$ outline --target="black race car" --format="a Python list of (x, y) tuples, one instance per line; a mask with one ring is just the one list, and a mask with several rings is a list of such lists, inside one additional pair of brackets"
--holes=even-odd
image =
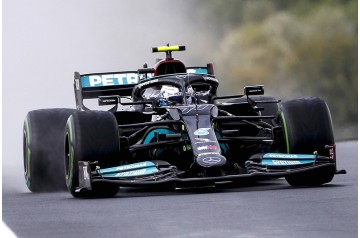
[[(24, 163), (26, 183), (29, 189), (34, 192), (59, 189), (65, 185), (74, 197), (114, 196), (120, 187), (147, 187), (152, 186), (187, 187), (216, 185), (216, 183), (250, 181), (284, 177), (291, 186), (316, 186), (330, 182), (335, 174), (346, 172), (336, 168), (336, 150), (332, 129), (331, 116), (327, 105), (322, 99), (314, 97), (287, 101), (282, 103), (273, 97), (264, 96), (264, 85), (246, 86), (243, 95), (217, 96), (218, 80), (214, 75), (213, 67), (211, 63), (204, 67), (186, 67), (184, 63), (172, 57), (172, 51), (185, 51), (185, 46), (167, 46), (153, 48), (152, 52), (166, 52), (166, 58), (157, 62), (153, 69), (145, 66), (137, 71), (132, 71), (86, 74), (75, 72), (74, 86), (77, 109), (44, 109), (29, 112), (24, 122)], [(98, 106), (104, 106), (107, 110), (90, 110), (86, 103), (92, 99), (98, 100)]]

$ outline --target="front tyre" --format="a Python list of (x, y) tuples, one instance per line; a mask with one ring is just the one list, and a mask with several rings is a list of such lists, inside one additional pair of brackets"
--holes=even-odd
[[(312, 97), (287, 101), (281, 104), (280, 119), (284, 134), (285, 146), (285, 152), (295, 154), (311, 154), (316, 153), (323, 156), (330, 156), (329, 152), (326, 148), (327, 145), (334, 145), (334, 141), (331, 116), (327, 105), (323, 99)], [(293, 186), (318, 186), (329, 182), (332, 180), (336, 170), (335, 163), (332, 169), (323, 169), (319, 171), (303, 174), (288, 176), (285, 178), (289, 184)]]
[(35, 192), (45, 192), (61, 190), (65, 190), (66, 188), (64, 177), (63, 150), (63, 138), (66, 122), (69, 116), (77, 110), (71, 109), (60, 108), (58, 109), (43, 109), (30, 111), (26, 116), (23, 128), (23, 151), (24, 173), (26, 184), (30, 191)]
[(79, 180), (78, 161), (87, 161), (91, 162), (98, 161), (100, 167), (111, 167), (119, 164), (119, 134), (117, 121), (112, 113), (103, 111), (79, 111), (70, 116), (66, 124), (65, 137), (65, 173), (67, 188), (74, 197), (110, 197), (115, 196), (119, 189), (117, 185), (101, 184), (93, 184), (91, 191), (76, 191), (79, 185)]

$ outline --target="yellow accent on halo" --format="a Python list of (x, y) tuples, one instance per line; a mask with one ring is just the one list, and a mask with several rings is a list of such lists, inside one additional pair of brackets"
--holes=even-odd
[(152, 52), (154, 53), (155, 52), (162, 52), (173, 51), (177, 51), (184, 50), (180, 48), (185, 46), (173, 45), (175, 46), (161, 46), (152, 48)]
[(179, 46), (159, 46), (161, 47), (157, 47), (158, 51), (159, 52), (174, 51), (179, 51)]

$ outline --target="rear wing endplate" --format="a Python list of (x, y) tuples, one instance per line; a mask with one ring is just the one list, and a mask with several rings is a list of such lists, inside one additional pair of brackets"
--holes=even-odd
[(84, 110), (89, 110), (84, 106), (83, 101), (84, 99), (88, 99), (97, 98), (101, 96), (109, 96), (113, 95), (126, 96), (131, 96), (133, 88), (139, 81), (139, 79), (137, 71), (124, 71), (120, 72), (98, 73), (89, 74), (85, 74), (81, 75), (78, 71), (74, 73), (74, 85), (75, 97), (77, 109)]

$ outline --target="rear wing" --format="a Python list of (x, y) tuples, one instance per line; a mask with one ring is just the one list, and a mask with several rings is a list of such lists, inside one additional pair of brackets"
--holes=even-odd
[(85, 99), (90, 99), (97, 98), (101, 96), (109, 96), (113, 95), (126, 96), (131, 96), (133, 88), (139, 81), (139, 77), (137, 71), (123, 71), (121, 72), (95, 73), (89, 74), (81, 74), (78, 72), (74, 72), (74, 85), (75, 97), (77, 109), (82, 110), (89, 110), (84, 106), (83, 101)]
[(186, 68), (187, 72), (188, 73), (192, 73), (206, 75), (214, 75), (213, 64), (209, 63), (206, 67), (188, 67)]
[[(105, 96), (112, 96), (131, 97), (134, 86), (138, 84), (140, 81), (154, 77), (153, 73), (149, 67), (145, 69), (140, 69), (137, 71), (131, 71), (111, 72), (101, 73), (81, 74), (78, 72), (74, 72), (74, 88), (75, 94), (76, 106), (78, 110), (89, 110), (83, 103), (84, 99), (93, 99)], [(213, 68), (212, 64), (209, 64), (205, 67), (186, 67), (187, 73), (206, 75), (213, 75)]]
[[(206, 66), (186, 67), (186, 73), (196, 74), (205, 75), (209, 75), (214, 76), (213, 64), (211, 63), (210, 63)], [(155, 69), (153, 68), (142, 68), (144, 69), (139, 69), (137, 72), (139, 76), (140, 81), (143, 80), (153, 78), (154, 76)]]

